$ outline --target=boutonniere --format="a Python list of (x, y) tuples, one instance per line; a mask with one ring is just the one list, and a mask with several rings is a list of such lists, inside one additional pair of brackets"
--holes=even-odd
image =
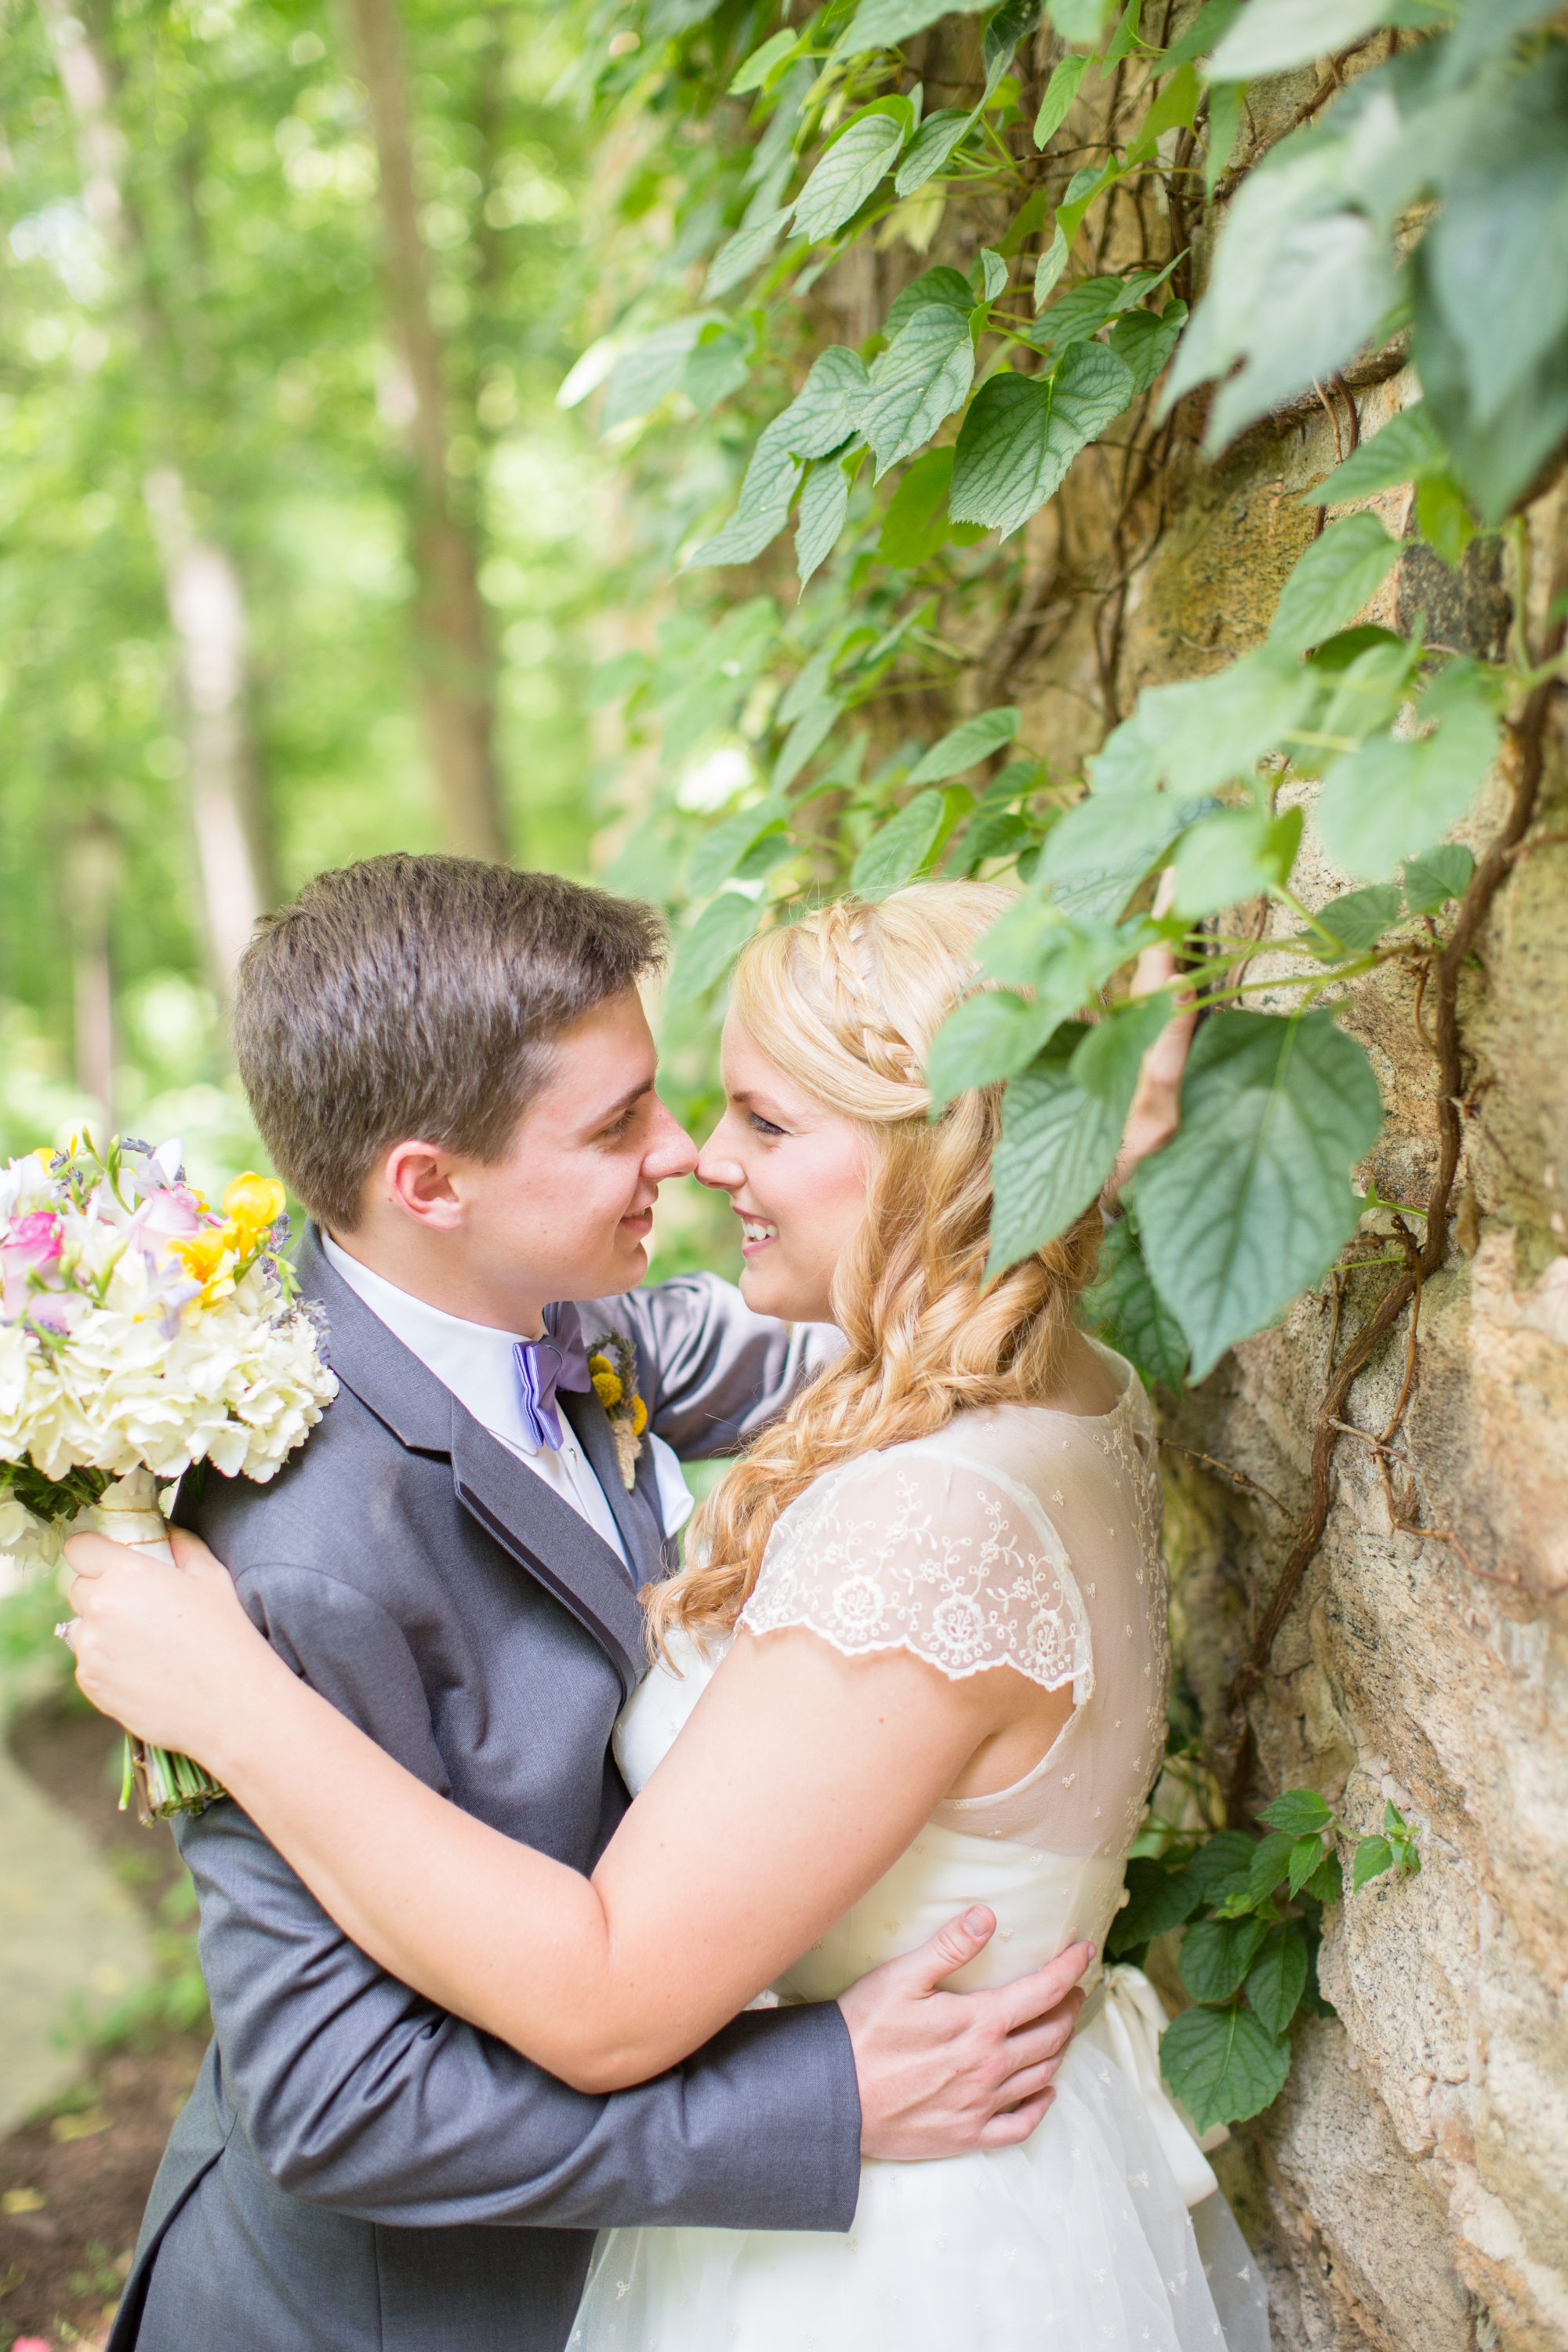
[(590, 1344), (587, 1364), (593, 1388), (610, 1422), (623, 1482), (628, 1492), (634, 1487), (636, 1466), (647, 1418), (647, 1404), (636, 1390), (637, 1369), (635, 1349), (629, 1340), (618, 1333), (607, 1332)]

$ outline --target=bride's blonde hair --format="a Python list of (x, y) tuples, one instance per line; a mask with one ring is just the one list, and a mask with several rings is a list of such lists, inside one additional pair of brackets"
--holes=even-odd
[(699, 1636), (730, 1630), (755, 1584), (766, 1543), (780, 1513), (824, 1471), (846, 1459), (934, 1433), (963, 1408), (1040, 1399), (1053, 1392), (1077, 1296), (1093, 1274), (1100, 1224), (1098, 1210), (985, 1286), (992, 1202), (990, 1160), (1001, 1129), (1001, 1085), (961, 1094), (933, 1121), (923, 1068), (931, 1040), (949, 1010), (984, 982), (974, 960), (974, 944), (1017, 895), (991, 883), (937, 881), (909, 886), (875, 905), (845, 900), (753, 938), (735, 971), (731, 1010), (760, 1049), (830, 1108), (859, 1123), (867, 1141), (868, 1212), (832, 1278), (831, 1309), (847, 1345), (746, 1452), (701, 1506), (691, 1524), (687, 1568), (645, 1593), (655, 1645), (678, 1623)]

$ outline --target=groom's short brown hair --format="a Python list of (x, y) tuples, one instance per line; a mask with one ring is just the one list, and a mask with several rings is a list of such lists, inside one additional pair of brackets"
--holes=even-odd
[(392, 854), (315, 877), (292, 903), (263, 920), (239, 965), (234, 1023), (238, 1066), (258, 1130), (279, 1172), (314, 1216), (329, 1227), (352, 1231), (359, 1220), (364, 1183), (380, 1153), (403, 1139), (420, 1138), (486, 1162), (504, 1158), (530, 1097), (549, 1073), (552, 1042), (590, 1008), (625, 992), (663, 960), (665, 929), (653, 908), (552, 876), (451, 856)]

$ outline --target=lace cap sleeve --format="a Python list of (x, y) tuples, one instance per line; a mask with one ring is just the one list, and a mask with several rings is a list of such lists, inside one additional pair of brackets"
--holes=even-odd
[(738, 1622), (757, 1633), (804, 1624), (847, 1655), (903, 1647), (954, 1680), (1008, 1663), (1046, 1690), (1072, 1684), (1080, 1705), (1093, 1686), (1089, 1624), (1061, 1539), (1030, 1490), (991, 1466), (917, 1443), (842, 1466), (819, 1479), (782, 1515), (766, 1549), (758, 1582)]

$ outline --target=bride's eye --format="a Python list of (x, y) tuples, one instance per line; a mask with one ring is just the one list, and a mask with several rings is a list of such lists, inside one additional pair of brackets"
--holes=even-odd
[(766, 1119), (760, 1114), (753, 1111), (749, 1114), (751, 1125), (757, 1133), (771, 1137), (782, 1136), (786, 1132), (784, 1129)]

